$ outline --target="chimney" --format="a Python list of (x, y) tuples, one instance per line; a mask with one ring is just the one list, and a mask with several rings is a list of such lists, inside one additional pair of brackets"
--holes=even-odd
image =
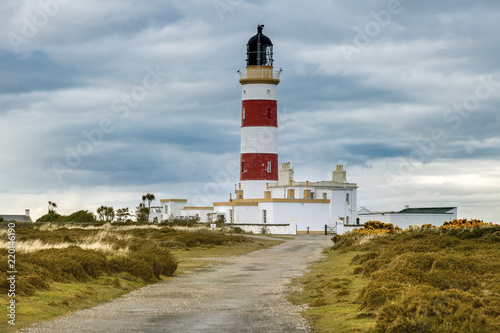
[(311, 189), (309, 187), (309, 181), (306, 181), (306, 188), (304, 190), (304, 195), (303, 193), (304, 199), (309, 199), (313, 198), (311, 196)]
[(239, 187), (236, 191), (236, 199), (243, 199), (243, 190), (241, 186), (241, 183), (239, 183)]
[(295, 197), (295, 189), (293, 187), (293, 181), (291, 178), (289, 181), (289, 188), (287, 190), (287, 198), (290, 199), (294, 199)]
[(25, 215), (26, 217), (30, 217), (30, 210), (28, 209), (25, 210)]

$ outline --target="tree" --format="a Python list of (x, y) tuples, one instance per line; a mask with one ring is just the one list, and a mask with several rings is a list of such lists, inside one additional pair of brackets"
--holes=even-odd
[(50, 214), (51, 212), (55, 212), (55, 208), (57, 208), (57, 204), (55, 202), (49, 201), (48, 202), (48, 213)]
[(118, 209), (116, 210), (117, 222), (125, 222), (131, 215), (129, 211), (129, 210), (128, 206), (127, 208)]
[(103, 206), (101, 206), (97, 209), (96, 213), (97, 211), (99, 221), (104, 221), (105, 219), (105, 212), (107, 207)]
[(140, 203), (138, 209), (137, 207), (136, 218), (138, 223), (147, 223), (149, 220), (149, 210), (145, 205), (144, 203)]
[(113, 207), (104, 206), (100, 206), (97, 210), (97, 213), (99, 217), (99, 221), (105, 222), (104, 221), (108, 222), (112, 222), (115, 216), (115, 212)]
[(149, 222), (149, 218), (150, 212), (151, 202), (155, 200), (155, 195), (150, 193), (146, 193), (148, 194), (142, 195), (142, 207), (145, 208), (146, 208), (146, 201), (148, 202), (147, 211), (147, 216), (146, 221)]

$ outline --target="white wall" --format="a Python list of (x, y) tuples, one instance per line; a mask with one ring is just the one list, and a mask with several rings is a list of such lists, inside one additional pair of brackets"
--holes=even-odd
[(263, 228), (265, 228), (265, 234), (279, 234), (296, 235), (296, 228), (295, 224), (289, 225), (285, 225), (253, 224), (235, 224), (232, 226), (239, 227), (247, 232), (251, 232), (255, 234), (263, 234)]
[(200, 217), (200, 222), (202, 223), (206, 223), (210, 222), (207, 214), (214, 212), (212, 211), (214, 210), (202, 209), (182, 209), (181, 212), (181, 216), (186, 217), (193, 216), (191, 217), (198, 216)]
[[(331, 200), (330, 209), (330, 219), (332, 223), (336, 222), (339, 218), (343, 218), (345, 224), (356, 224), (357, 198), (357, 189), (347, 188), (345, 189), (332, 189), (327, 192), (327, 198)], [(323, 198), (321, 193), (325, 191), (320, 189), (317, 193), (317, 198)], [(346, 196), (347, 192), (349, 195), (349, 202), (346, 201)]]
[(329, 214), (328, 212), (329, 208), (329, 203), (296, 203), (277, 202), (273, 203), (261, 203), (262, 209), (267, 206), (263, 204), (273, 204), (273, 209), (267, 209), (271, 210), (271, 214), (267, 214), (273, 219), (268, 223), (281, 224), (296, 223), (298, 232), (305, 232), (309, 226), (309, 231), (324, 232), (325, 224), (328, 224)]
[[(235, 224), (240, 223), (261, 223), (261, 221), (260, 217), (258, 213), (258, 206), (234, 206), (234, 221), (233, 221)], [(228, 218), (230, 216), (226, 217), (226, 221), (231, 222)]]
[(364, 224), (366, 222), (371, 220), (378, 221), (386, 223), (390, 223), (403, 229), (407, 228), (412, 225), (415, 226), (420, 226), (424, 224), (431, 224), (437, 226), (441, 226), (444, 222), (453, 220), (457, 218), (457, 209), (455, 208), (449, 212), (451, 213), (443, 214), (393, 214), (389, 213), (381, 214), (364, 214), (358, 216), (360, 220), (360, 224)]
[(186, 206), (187, 202), (188, 201), (168, 201), (166, 202), (162, 202), (163, 210), (163, 220), (167, 220), (169, 218), (181, 216), (181, 209)]
[(256, 199), (264, 198), (264, 192), (266, 189), (266, 183), (269, 183), (269, 181), (261, 180), (248, 180), (244, 181), (240, 181), (242, 188), (244, 191), (243, 195), (244, 199)]

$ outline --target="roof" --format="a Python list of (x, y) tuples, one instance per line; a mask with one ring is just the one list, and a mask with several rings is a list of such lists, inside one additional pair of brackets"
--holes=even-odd
[(358, 215), (369, 215), (373, 214), (378, 215), (383, 214), (381, 215), (388, 214), (452, 214), (451, 210), (455, 209), (457, 207), (436, 207), (414, 208), (407, 208), (400, 211), (377, 211), (373, 212), (363, 207), (358, 211)]
[(398, 214), (444, 214), (448, 213), (456, 207), (431, 207), (429, 208), (406, 208), (396, 213)]
[(3, 217), (4, 221), (8, 222), (9, 221), (27, 222), (31, 223), (33, 222), (29, 216), (23, 215), (6, 215), (0, 214), (1, 217)]
[(263, 28), (264, 26), (263, 25), (259, 25), (257, 34), (251, 37), (248, 42), (247, 45), (255, 45), (255, 49), (256, 48), (258, 43), (264, 44), (273, 45), (270, 39), (262, 33)]
[(160, 202), (186, 202), (189, 200), (185, 199), (161, 199)]

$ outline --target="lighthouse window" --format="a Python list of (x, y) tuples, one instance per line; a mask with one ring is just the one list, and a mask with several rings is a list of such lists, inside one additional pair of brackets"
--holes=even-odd
[(351, 202), (349, 200), (349, 193), (346, 193), (346, 203), (347, 203)]
[(268, 173), (271, 173), (271, 161), (268, 161), (267, 170)]
[(262, 217), (263, 223), (267, 223), (267, 210), (262, 210)]
[(269, 120), (271, 117), (271, 109), (270, 108), (266, 108), (267, 113), (266, 111), (266, 116)]
[(245, 108), (243, 108), (242, 115), (242, 119), (245, 120)]
[(244, 162), (242, 162), (241, 165), (241, 171), (243, 174), (244, 170)]
[(327, 193), (322, 193), (322, 196), (325, 201), (327, 198)]

